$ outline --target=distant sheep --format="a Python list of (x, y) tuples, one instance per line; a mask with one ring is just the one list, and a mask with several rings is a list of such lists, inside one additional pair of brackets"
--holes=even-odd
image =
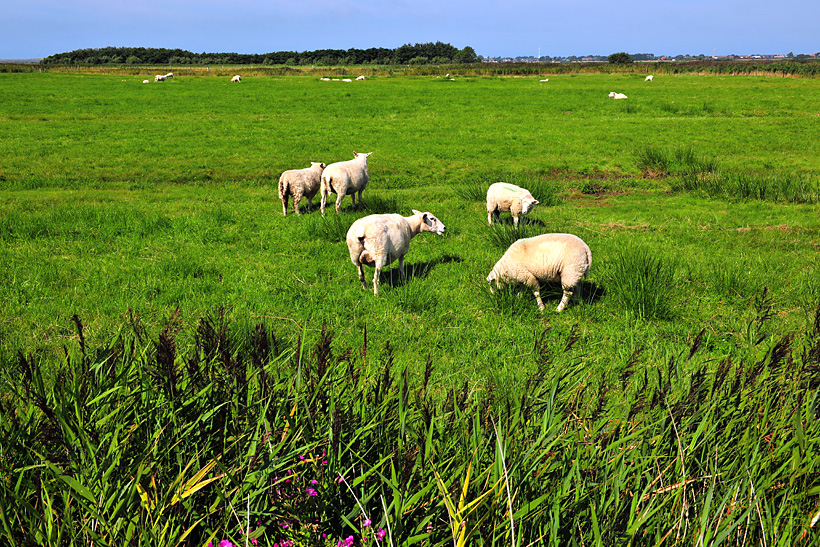
[(166, 77), (167, 76), (161, 75), (155, 75), (154, 82), (156, 82), (165, 81)]
[(283, 210), (283, 214), (287, 216), (287, 208), (289, 196), (293, 196), (293, 206), (295, 214), (300, 215), (299, 202), (303, 196), (307, 198), (308, 211), (312, 209), (312, 199), (320, 189), (321, 181), (321, 176), (326, 166), (324, 163), (315, 162), (311, 162), (311, 167), (297, 170), (288, 170), (282, 173), (279, 180), (278, 191), (279, 197), (282, 202)]
[(363, 81), (365, 80), (365, 76), (363, 75), (361, 75), (356, 78), (357, 81)]
[(624, 94), (622, 93), (610, 92), (608, 96), (611, 98), (618, 99), (627, 99), (628, 97)]
[(647, 75), (645, 79), (645, 81), (653, 81), (653, 75)]
[(404, 258), (408, 251), (411, 239), (422, 232), (430, 232), (442, 235), (447, 231), (443, 223), (430, 213), (413, 210), (413, 216), (405, 217), (398, 214), (384, 214), (372, 215), (356, 220), (348, 230), (346, 238), (351, 260), (358, 270), (359, 279), (364, 289), (368, 289), (365, 279), (363, 265), (374, 267), (373, 287), (374, 295), (378, 295), (379, 287), (379, 278), (381, 270), (398, 259), (401, 278), (405, 279)]
[(331, 81), (330, 78), (324, 77), (319, 80), (323, 81)]
[(486, 202), (488, 223), (491, 227), (494, 216), (498, 220), (498, 213), (503, 212), (509, 212), (513, 215), (514, 224), (517, 228), (519, 221), (519, 215), (526, 215), (535, 205), (539, 203), (528, 190), (512, 184), (501, 182), (491, 184), (487, 192)]
[(174, 74), (173, 73), (169, 73), (165, 75), (166, 80), (168, 78), (173, 78), (174, 76)]
[(141, 83), (146, 84), (150, 83), (150, 80), (146, 79)]
[(541, 82), (548, 82), (549, 80), (547, 77), (546, 79), (538, 80)]
[(232, 77), (231, 81), (232, 83), (237, 82), (241, 82), (241, 77), (240, 75), (236, 75)]
[(344, 82), (351, 82), (354, 80), (347, 78), (341, 80)]
[(367, 163), (367, 157), (373, 153), (358, 153), (354, 152), (354, 159), (346, 161), (333, 163), (327, 166), (321, 176), (321, 213), (324, 217), (327, 198), (331, 192), (337, 194), (335, 207), (338, 214), (341, 203), (345, 195), (351, 195), (354, 207), (356, 206), (356, 192), (358, 192), (360, 206), (363, 192), (369, 180), (369, 173)]
[(497, 288), (509, 284), (523, 284), (530, 288), (536, 298), (539, 308), (543, 312), (545, 307), (540, 295), (540, 281), (560, 281), (563, 289), (563, 298), (555, 311), (561, 312), (573, 296), (577, 296), (583, 278), (588, 275), (592, 260), (591, 252), (586, 243), (573, 234), (557, 234), (546, 234), (518, 240), (511, 245), (494, 267), (486, 279), (492, 292), (492, 285), (494, 281)]

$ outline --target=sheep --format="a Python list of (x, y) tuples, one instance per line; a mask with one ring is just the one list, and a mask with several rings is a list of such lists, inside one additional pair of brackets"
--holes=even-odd
[(545, 79), (538, 80), (541, 82), (547, 82), (550, 80), (547, 78)]
[(155, 75), (154, 82), (156, 82), (165, 81), (166, 77), (162, 75)]
[(629, 98), (624, 94), (622, 93), (610, 92), (608, 96), (611, 98), (618, 99), (624, 99)]
[(361, 75), (356, 78), (357, 81), (363, 81), (365, 80), (365, 76), (363, 75)]
[(326, 166), (324, 163), (316, 162), (311, 162), (311, 167), (302, 169), (284, 171), (281, 175), (279, 180), (278, 191), (279, 197), (282, 202), (283, 210), (283, 215), (287, 216), (287, 208), (289, 196), (293, 196), (293, 206), (295, 214), (299, 215), (300, 213), (298, 204), (303, 196), (307, 198), (308, 211), (312, 209), (312, 199), (319, 190), (321, 181), (321, 176)]
[(151, 82), (147, 79), (146, 79), (141, 83), (146, 84), (150, 83)]
[(582, 279), (588, 275), (592, 260), (591, 251), (585, 242), (573, 234), (551, 233), (518, 240), (511, 245), (494, 267), (486, 279), (492, 293), (494, 281), (497, 289), (503, 285), (515, 283), (522, 284), (532, 289), (540, 311), (544, 311), (545, 307), (540, 295), (540, 281), (561, 281), (563, 296), (556, 310), (559, 314), (580, 288)]
[(352, 82), (353, 80), (349, 78), (345, 78), (341, 80), (344, 82)]
[(346, 239), (352, 263), (357, 267), (359, 279), (364, 290), (368, 289), (365, 279), (363, 265), (374, 267), (373, 287), (374, 295), (379, 295), (379, 278), (381, 270), (398, 259), (400, 275), (405, 280), (404, 256), (408, 253), (411, 239), (422, 232), (432, 232), (442, 236), (446, 230), (445, 225), (431, 213), (414, 210), (412, 216), (404, 217), (398, 214), (379, 214), (367, 216), (355, 221), (347, 232)]
[(165, 75), (166, 80), (168, 78), (173, 78), (174, 76), (174, 74), (172, 72)]
[(330, 78), (324, 77), (319, 80), (323, 81), (331, 81)]
[(492, 184), (488, 189), (486, 201), (488, 224), (492, 227), (492, 220), (494, 216), (498, 220), (498, 213), (503, 212), (511, 212), (514, 222), (514, 226), (518, 228), (519, 218), (519, 214), (524, 215), (528, 214), (535, 204), (539, 203), (528, 190), (512, 184), (501, 182)]
[(354, 193), (358, 192), (359, 200), (361, 206), (362, 195), (369, 180), (369, 173), (367, 165), (367, 157), (373, 153), (358, 153), (354, 151), (354, 159), (346, 161), (333, 163), (327, 166), (321, 176), (321, 203), (320, 207), (322, 216), (324, 216), (327, 198), (330, 193), (338, 194), (335, 205), (337, 214), (339, 212), (341, 203), (345, 195), (350, 194), (355, 208), (356, 204), (356, 197)]
[(232, 77), (231, 81), (232, 83), (237, 82), (241, 82), (241, 77), (240, 75), (236, 75)]
[(652, 81), (654, 80), (653, 75), (647, 75), (645, 79), (645, 81)]

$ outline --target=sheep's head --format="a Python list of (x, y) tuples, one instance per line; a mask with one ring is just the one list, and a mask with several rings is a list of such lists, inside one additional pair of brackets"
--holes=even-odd
[(533, 207), (539, 203), (531, 194), (527, 194), (527, 195), (523, 197), (521, 202), (522, 204), (522, 213), (527, 214)]
[(362, 158), (365, 162), (367, 161), (367, 157), (373, 153), (357, 153), (355, 150), (353, 153), (355, 159)]
[(421, 231), (427, 231), (435, 233), (438, 235), (442, 235), (445, 233), (446, 229), (445, 225), (436, 217), (432, 213), (419, 211), (414, 209), (413, 214), (422, 216)]
[(326, 168), (326, 164), (322, 162), (311, 162), (311, 167), (314, 168), (318, 168), (322, 170), (323, 170)]

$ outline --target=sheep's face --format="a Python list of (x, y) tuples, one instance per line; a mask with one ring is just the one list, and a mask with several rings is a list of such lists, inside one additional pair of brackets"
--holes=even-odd
[(354, 158), (357, 158), (355, 159), (361, 158), (366, 162), (368, 156), (372, 154), (372, 152), (370, 153), (358, 153), (354, 151)]
[(321, 162), (311, 162), (311, 167), (313, 168), (317, 168), (323, 170), (326, 168), (326, 164), (325, 164)]
[(445, 233), (446, 229), (445, 225), (436, 217), (428, 212), (424, 212), (426, 213), (422, 213), (423, 217), (423, 224), (427, 227), (425, 231), (430, 231), (435, 233), (438, 235), (442, 235)]
[(533, 196), (527, 194), (522, 200), (522, 213), (527, 214), (533, 207), (539, 203)]

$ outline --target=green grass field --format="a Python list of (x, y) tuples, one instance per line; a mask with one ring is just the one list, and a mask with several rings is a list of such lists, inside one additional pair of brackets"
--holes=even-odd
[[(356, 499), (367, 500), (393, 545), (527, 545), (700, 544), (809, 545), (820, 537), (809, 523), (818, 510), (820, 314), (820, 84), (817, 79), (660, 75), (651, 84), (636, 74), (529, 77), (370, 77), (364, 82), (323, 82), (313, 77), (247, 77), (238, 85), (223, 77), (184, 77), (142, 85), (143, 76), (63, 74), (0, 74), (0, 344), (6, 448), (0, 449), (1, 535), (24, 544), (203, 545), (214, 539), (330, 545), (347, 536), (366, 537)], [(561, 287), (546, 286), (543, 315), (527, 291), (489, 294), (484, 278), (512, 240), (545, 232), (573, 232), (589, 244), (594, 260), (581, 303), (555, 315)], [(446, 236), (419, 235), (407, 256), (408, 280), (400, 280), (396, 263), (383, 272), (379, 297), (361, 289), (343, 238), (351, 222), (367, 213), (431, 211), (448, 226)], [(353, 210), (345, 197), (342, 214), (310, 212), (284, 217), (275, 187), (282, 170), (351, 159), (353, 151), (372, 152), (363, 210)], [(486, 226), (485, 188), (498, 180), (527, 186), (541, 202), (518, 232), (507, 215), (501, 227)], [(318, 505), (270, 491), (288, 469), (299, 469), (298, 454), (327, 452), (327, 468), (307, 458), (329, 502)], [(349, 493), (333, 480), (340, 474), (358, 478)], [(266, 442), (265, 471), (254, 467)], [(628, 94), (623, 102), (607, 98), (610, 90)], [(255, 536), (244, 523), (259, 517)]]

